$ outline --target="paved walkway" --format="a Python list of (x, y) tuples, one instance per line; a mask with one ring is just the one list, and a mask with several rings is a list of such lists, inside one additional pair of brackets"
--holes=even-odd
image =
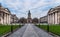
[(35, 26), (32, 24), (25, 24), (25, 26), (15, 32), (9, 36), (7, 37), (53, 37), (53, 36), (40, 29)]
[(15, 32), (9, 36), (7, 37), (22, 37), (24, 33), (25, 29), (26, 31), (27, 25), (26, 25), (24, 26)]

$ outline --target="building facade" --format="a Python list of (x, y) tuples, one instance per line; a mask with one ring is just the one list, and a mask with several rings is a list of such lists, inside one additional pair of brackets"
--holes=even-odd
[(11, 15), (11, 14), (8, 8), (1, 7), (3, 6), (0, 4), (0, 24), (10, 24), (11, 20), (10, 22), (11, 18), (10, 19)]
[(48, 17), (46, 16), (40, 18), (40, 23), (48, 23)]
[(11, 23), (17, 23), (18, 22), (18, 18), (15, 14), (11, 14)]
[(47, 15), (48, 15), (48, 23), (51, 24), (60, 24), (60, 6), (56, 6), (58, 7), (52, 8), (50, 9)]

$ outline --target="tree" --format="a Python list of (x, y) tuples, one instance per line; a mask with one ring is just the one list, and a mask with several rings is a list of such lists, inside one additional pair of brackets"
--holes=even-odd
[(32, 21), (32, 23), (38, 23), (38, 18), (33, 18)]
[(23, 16), (21, 19), (20, 17), (19, 23), (27, 23), (27, 18), (26, 20)]

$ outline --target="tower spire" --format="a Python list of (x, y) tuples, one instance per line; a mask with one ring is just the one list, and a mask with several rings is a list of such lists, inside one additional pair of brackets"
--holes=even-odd
[(31, 14), (29, 9), (28, 14), (28, 18), (31, 18)]
[(0, 2), (0, 7), (2, 7), (1, 3)]
[(28, 23), (31, 23), (31, 14), (29, 9), (28, 14)]
[(30, 9), (29, 12), (30, 14)]

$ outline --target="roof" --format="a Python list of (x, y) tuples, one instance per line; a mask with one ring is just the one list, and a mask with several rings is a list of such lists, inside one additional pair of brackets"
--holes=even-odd
[(4, 8), (1, 4), (0, 2), (0, 11), (1, 11), (11, 14), (8, 8)]
[(54, 8), (51, 8), (48, 12), (48, 14), (55, 12), (54, 13), (57, 11), (60, 11), (60, 5)]

